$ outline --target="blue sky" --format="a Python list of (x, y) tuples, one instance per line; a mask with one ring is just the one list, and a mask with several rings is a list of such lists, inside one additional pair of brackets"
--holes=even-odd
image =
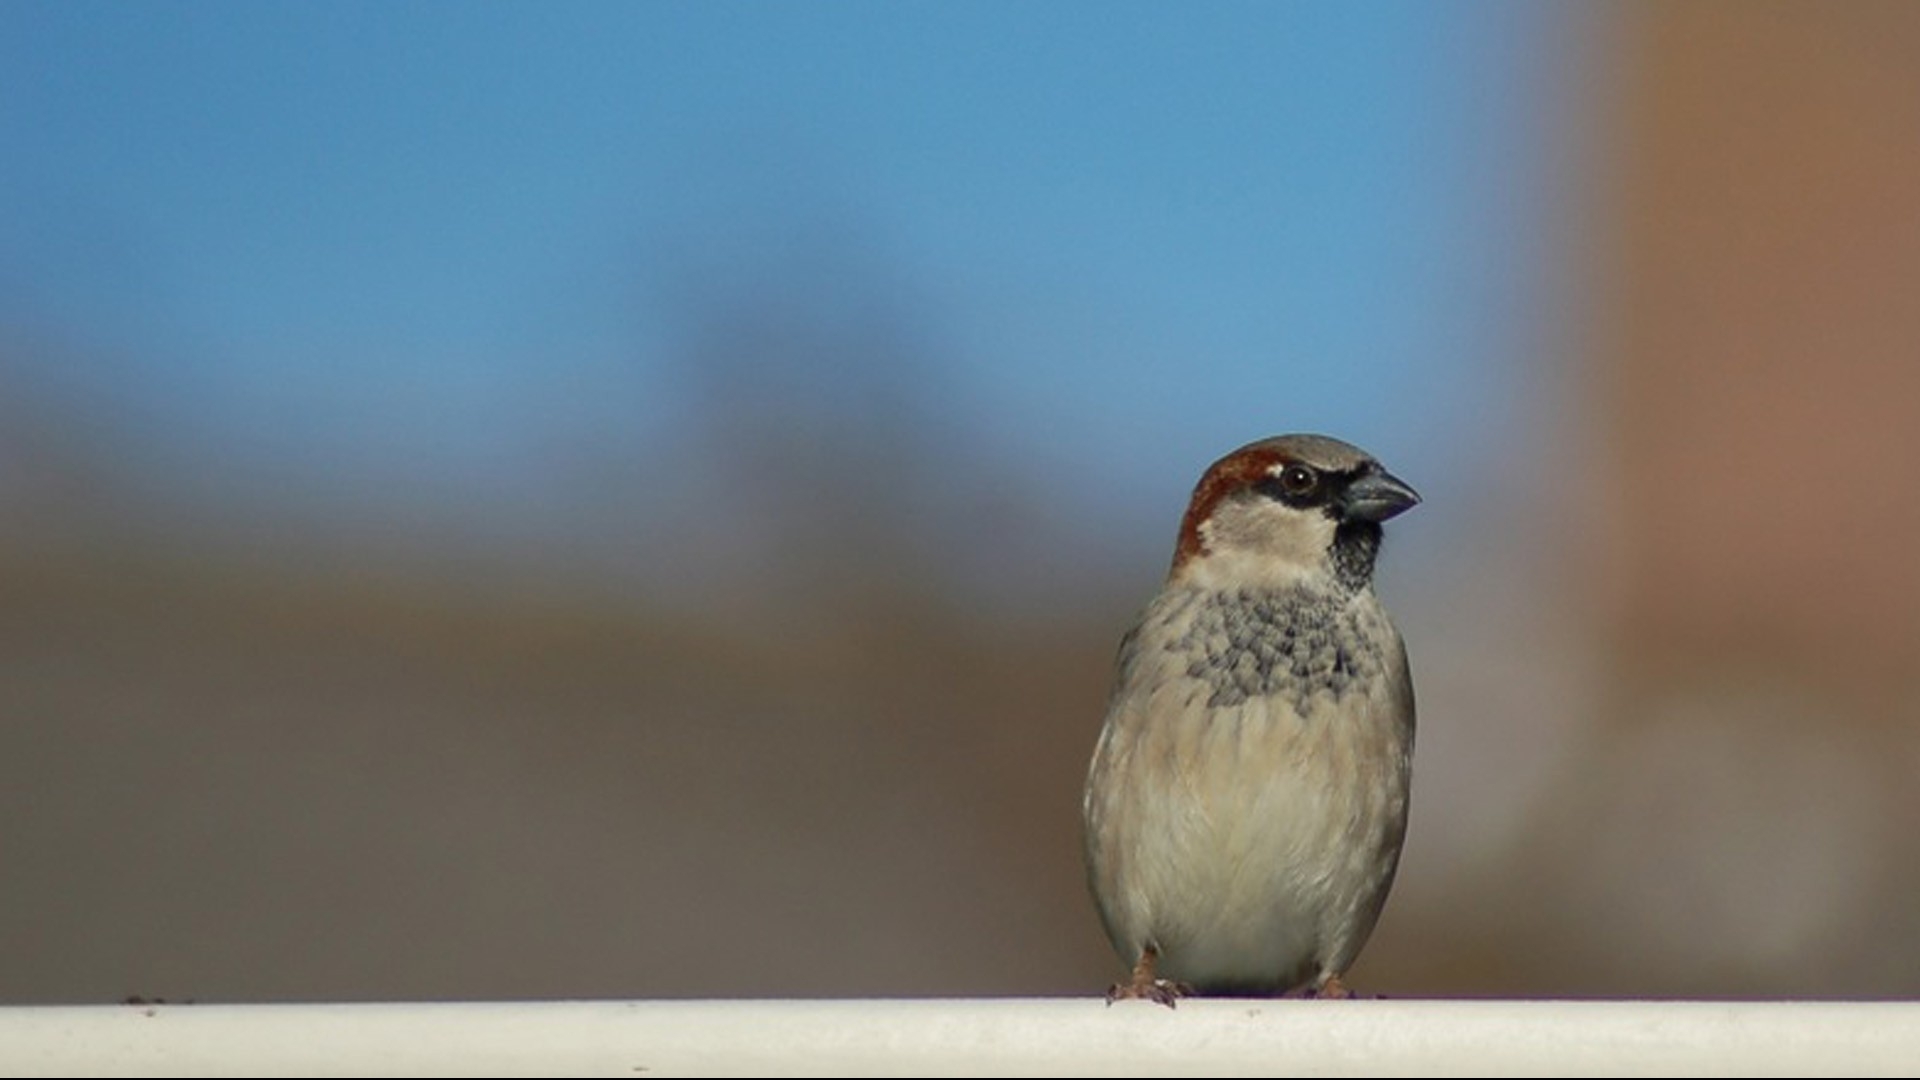
[(1562, 7), (1520, 4), (9, 4), (0, 5), (0, 316), (35, 376), (136, 433), (160, 468), (269, 491), (504, 504), (539, 488), (556, 438), (639, 455), (670, 446), (684, 388), (673, 359), (686, 294), (797, 276), (828, 306), (880, 305), (929, 340), (926, 383), (955, 426), (1036, 473), (1084, 476), (1083, 498), (1157, 523), (1207, 459), (1241, 441), (1285, 429), (1324, 429), (1403, 460), (1470, 468), (1518, 426), (1547, 281), (1542, 240), (1560, 214), (1551, 170), (1573, 19)]

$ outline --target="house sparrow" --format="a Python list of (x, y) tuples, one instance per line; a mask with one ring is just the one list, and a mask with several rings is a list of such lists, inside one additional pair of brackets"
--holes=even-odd
[(1349, 997), (1342, 980), (1376, 923), (1392, 881), (1406, 828), (1415, 709), (1404, 644), (1371, 586), (1384, 521), (1419, 503), (1417, 493), (1356, 446), (1318, 435), (1288, 435), (1250, 443), (1214, 463), (1199, 481), (1183, 519), (1168, 579), (1121, 644), (1116, 681), (1089, 772), (1083, 806), (1089, 883), (1108, 935), (1131, 973), (1107, 998), (1148, 998), (1166, 1005), (1191, 992)]

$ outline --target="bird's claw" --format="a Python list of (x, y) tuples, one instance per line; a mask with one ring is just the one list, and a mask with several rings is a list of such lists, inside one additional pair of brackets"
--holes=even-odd
[(1107, 991), (1106, 998), (1109, 1005), (1119, 1000), (1148, 1000), (1173, 1009), (1177, 1006), (1178, 999), (1193, 994), (1194, 988), (1189, 984), (1170, 979), (1149, 977), (1114, 983)]

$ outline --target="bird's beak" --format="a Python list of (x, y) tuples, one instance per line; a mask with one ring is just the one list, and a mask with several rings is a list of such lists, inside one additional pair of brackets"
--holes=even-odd
[(1374, 523), (1383, 522), (1421, 502), (1420, 496), (1407, 484), (1383, 469), (1377, 469), (1363, 474), (1348, 484), (1340, 499), (1345, 519)]

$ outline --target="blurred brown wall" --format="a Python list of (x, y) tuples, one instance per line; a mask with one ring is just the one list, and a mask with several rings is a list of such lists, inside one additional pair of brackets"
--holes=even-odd
[(1624, 142), (1617, 237), (1616, 347), (1600, 363), (1611, 383), (1604, 475), (1617, 507), (1616, 655), (1657, 683), (1703, 667), (1791, 668), (1821, 680), (1910, 678), (1905, 670), (1920, 654), (1920, 304), (1920, 4), (1890, 3), (1647, 4), (1636, 9), (1620, 85)]
[(1601, 611), (1593, 657), (1592, 729), (1571, 746), (1553, 795), (1507, 875), (1545, 886), (1527, 899), (1540, 935), (1492, 938), (1533, 955), (1529, 984), (1550, 994), (1910, 996), (1920, 964), (1920, 918), (1910, 900), (1920, 881), (1910, 825), (1920, 812), (1920, 500), (1920, 173), (1920, 4), (1635, 4), (1625, 15), (1596, 108), (1613, 110), (1614, 138), (1594, 251), (1605, 272), (1591, 308), (1600, 333), (1589, 371), (1601, 438), (1587, 497), (1599, 507)]

